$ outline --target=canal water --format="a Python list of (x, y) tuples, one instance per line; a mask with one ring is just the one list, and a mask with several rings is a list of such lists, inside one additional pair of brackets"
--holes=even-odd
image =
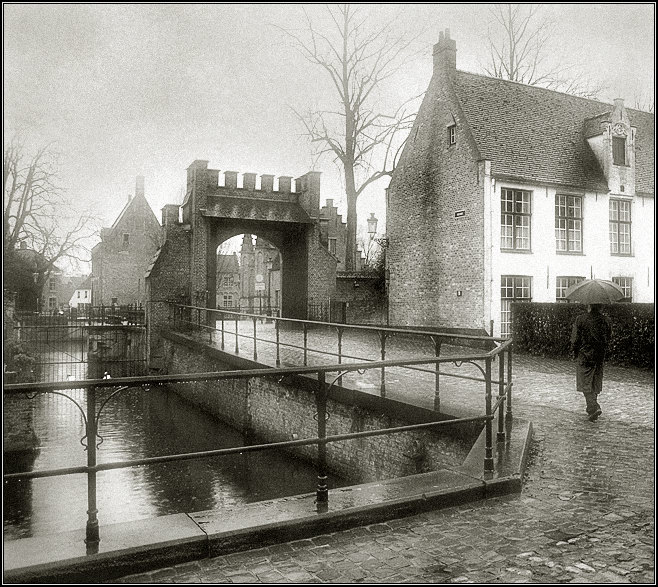
[[(282, 451), (264, 451), (99, 472), (98, 477), (98, 516), (102, 531), (103, 525), (177, 513), (219, 509), (247, 503), (315, 491), (318, 474), (313, 466)], [(165, 389), (133, 389), (115, 396), (104, 408), (99, 428), (103, 441), (98, 448), (98, 463), (246, 445), (248, 441), (239, 433)], [(4, 485), (4, 538), (13, 539), (85, 528), (87, 507), (86, 474), (28, 480), (5, 480)], [(31, 403), (34, 413), (34, 429), (40, 440), (40, 449), (36, 456), (5, 461), (5, 473), (86, 465), (86, 452), (80, 442), (85, 433), (82, 416), (74, 404), (63, 397), (46, 394), (25, 401), (26, 410)], [(69, 394), (85, 409), (85, 391), (71, 389)], [(329, 479), (329, 487), (346, 486), (348, 482), (334, 477)], [(97, 407), (110, 392), (99, 393)]]

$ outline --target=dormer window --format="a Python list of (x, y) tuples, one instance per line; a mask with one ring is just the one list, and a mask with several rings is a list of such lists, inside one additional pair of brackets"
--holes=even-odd
[(612, 137), (613, 157), (613, 165), (626, 166), (626, 137)]

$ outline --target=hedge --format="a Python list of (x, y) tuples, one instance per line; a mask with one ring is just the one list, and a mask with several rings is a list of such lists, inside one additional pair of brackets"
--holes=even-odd
[[(570, 340), (571, 330), (576, 317), (587, 311), (587, 305), (575, 303), (530, 303), (516, 302), (512, 305), (512, 333), (514, 340), (514, 349), (518, 352), (550, 357), (571, 357)], [(655, 331), (654, 304), (626, 303), (602, 305), (602, 313), (610, 319), (612, 328), (612, 336), (607, 355), (607, 361), (620, 365), (654, 369), (655, 343)]]

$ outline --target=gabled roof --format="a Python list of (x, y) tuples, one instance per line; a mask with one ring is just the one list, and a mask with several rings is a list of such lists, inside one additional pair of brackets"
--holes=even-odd
[[(578, 97), (538, 87), (457, 71), (453, 83), (455, 91), (482, 156), (492, 162), (492, 175), (514, 176), (525, 179), (607, 191), (607, 183), (600, 167), (586, 140), (587, 125), (586, 120), (609, 113), (613, 109), (610, 104)], [(636, 110), (626, 109), (632, 125), (637, 128), (636, 151), (636, 192), (654, 194), (654, 115)]]
[(154, 222), (159, 225), (157, 218), (154, 213), (144, 195), (140, 194), (137, 194), (128, 201), (113, 224), (110, 230), (113, 230), (120, 226), (124, 218), (131, 209), (136, 209), (140, 206), (152, 220)]

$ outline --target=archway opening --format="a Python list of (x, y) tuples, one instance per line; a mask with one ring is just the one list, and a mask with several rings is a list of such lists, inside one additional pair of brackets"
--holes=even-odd
[(281, 316), (282, 290), (282, 256), (278, 248), (266, 239), (253, 234), (243, 233), (224, 240), (216, 249), (216, 308), (270, 316)]

